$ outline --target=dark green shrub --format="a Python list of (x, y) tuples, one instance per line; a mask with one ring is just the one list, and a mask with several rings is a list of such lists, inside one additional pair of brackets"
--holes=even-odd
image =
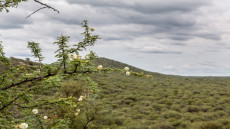
[(118, 107), (118, 105), (116, 104), (112, 104), (112, 108), (115, 109), (119, 108)]
[(215, 108), (214, 111), (217, 111), (225, 109), (224, 108), (219, 106)]
[(84, 83), (82, 81), (78, 80), (67, 80), (62, 83), (62, 87), (61, 91), (64, 96), (66, 97), (75, 96), (73, 97), (78, 97), (84, 94), (81, 93), (85, 92), (86, 89), (84, 89)]
[(115, 120), (115, 124), (121, 126), (123, 125), (126, 119), (125, 117), (117, 117)]
[(153, 120), (157, 120), (155, 119), (159, 118), (159, 115), (157, 114), (150, 114), (149, 117), (149, 119)]
[(170, 109), (175, 111), (180, 112), (180, 108), (181, 109), (179, 104), (175, 105), (172, 105)]
[(202, 106), (200, 110), (204, 112), (207, 112), (211, 110), (213, 108), (209, 106), (203, 106), (203, 108)]
[(153, 129), (175, 129), (172, 125), (166, 124), (161, 124), (154, 126)]
[(182, 124), (182, 120), (179, 120), (172, 122), (172, 125), (175, 127), (177, 127), (181, 125)]
[(180, 119), (181, 118), (181, 114), (179, 112), (173, 111), (168, 111), (163, 113), (163, 117), (169, 119), (169, 118), (173, 118)]
[(159, 104), (152, 104), (152, 107), (157, 111), (161, 111), (163, 107), (163, 106)]
[(207, 122), (209, 123), (205, 123), (200, 126), (199, 129), (223, 129), (223, 126), (221, 124), (212, 122)]
[(193, 113), (194, 112), (199, 112), (201, 110), (197, 107), (193, 106), (190, 106), (187, 108), (187, 112)]
[(150, 128), (146, 125), (131, 125), (126, 128), (128, 129), (148, 129)]

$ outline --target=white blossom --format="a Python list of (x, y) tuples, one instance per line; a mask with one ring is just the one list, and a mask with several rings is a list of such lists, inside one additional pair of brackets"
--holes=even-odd
[(71, 53), (69, 54), (68, 55), (68, 56), (70, 60), (70, 61), (74, 61), (74, 60), (76, 56), (75, 54)]
[(80, 96), (80, 98), (84, 98), (86, 96)]
[(82, 101), (84, 99), (80, 98), (79, 97), (78, 101)]
[(21, 123), (19, 127), (21, 128), (19, 129), (24, 129), (28, 128), (28, 124), (26, 123)]
[(37, 115), (38, 111), (37, 109), (33, 109), (32, 111), (35, 115), (36, 113)]
[(82, 101), (84, 97), (85, 96), (80, 96), (78, 100), (78, 101)]
[(127, 71), (126, 74), (128, 77), (130, 74), (130, 72)]
[(69, 53), (71, 54), (68, 54), (69, 59), (70, 58), (74, 58), (74, 54), (73, 53)]
[(70, 58), (70, 61), (74, 61), (74, 58)]
[(76, 59), (81, 59), (82, 56), (71, 53), (69, 54), (68, 55), (68, 56), (70, 60), (71, 61), (78, 60)]
[(75, 59), (81, 59), (82, 56), (78, 55), (76, 55)]
[(90, 31), (94, 32), (92, 31), (96, 30), (94, 28), (90, 28)]
[(75, 112), (77, 113), (74, 113), (75, 118), (79, 113)]
[(78, 109), (77, 108), (76, 113), (74, 113), (75, 118), (80, 112), (80, 109)]
[(101, 65), (99, 65), (98, 68), (100, 70), (104, 67)]
[(124, 68), (126, 72), (127, 71), (129, 70), (129, 67), (126, 67)]
[(49, 118), (46, 116), (43, 117), (45, 120)]

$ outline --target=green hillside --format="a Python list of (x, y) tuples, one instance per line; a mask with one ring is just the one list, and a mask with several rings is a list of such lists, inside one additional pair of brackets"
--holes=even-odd
[(95, 60), (95, 64), (98, 65), (100, 64), (104, 66), (105, 67), (114, 67), (122, 69), (127, 66), (131, 69), (136, 72), (140, 72), (149, 73), (157, 75), (161, 75), (160, 73), (156, 73), (145, 71), (141, 69), (135, 67), (124, 63), (121, 63), (121, 62), (106, 58), (100, 57), (102, 58), (99, 58)]
[(94, 74), (93, 78), (99, 83), (99, 88), (101, 91), (96, 101), (102, 106), (101, 112), (102, 119), (96, 123), (97, 128), (108, 128), (153, 129), (183, 129), (187, 128), (198, 129), (230, 129), (230, 78), (210, 77), (187, 77), (171, 76), (143, 71), (140, 69), (115, 61), (104, 58), (100, 58), (101, 63), (105, 66), (123, 68), (127, 65), (132, 71), (143, 72), (154, 75), (152, 79), (140, 78), (133, 76), (125, 76), (125, 74), (116, 73), (104, 74)]
[[(123, 63), (105, 58), (100, 58), (95, 61), (95, 66), (103, 65), (103, 68), (110, 67), (115, 67), (123, 69), (125, 67), (129, 67), (131, 71), (142, 72), (146, 74), (151, 74), (153, 78), (138, 77), (131, 75), (126, 77), (125, 73), (119, 73), (111, 72), (107, 74), (102, 73), (96, 73), (92, 74), (93, 80), (97, 82), (99, 91), (97, 95), (93, 100), (93, 104), (97, 110), (95, 119), (90, 123), (88, 127), (94, 129), (230, 129), (230, 78), (226, 77), (186, 77), (166, 75), (163, 74), (145, 71)], [(68, 91), (70, 95), (77, 96), (81, 95), (80, 82), (76, 82), (72, 87), (68, 87), (64, 90)], [(14, 65), (19, 65), (18, 62), (24, 62), (29, 69), (36, 68), (36, 63), (19, 59), (13, 58)], [(51, 93), (45, 91), (37, 96), (38, 99), (50, 98), (58, 96), (60, 93), (50, 96), (46, 96)], [(90, 109), (81, 109), (82, 113), (87, 111)], [(2, 72), (4, 66), (0, 66)], [(62, 110), (59, 106), (57, 110)]]
[(96, 59), (95, 61), (95, 65), (103, 65), (103, 67), (113, 67), (123, 69), (125, 67), (129, 67), (132, 71), (140, 73), (143, 72), (145, 74), (153, 75), (153, 76), (161, 78), (170, 77), (170, 76), (159, 73), (146, 71), (136, 67), (126, 64), (121, 62), (106, 58), (101, 57), (101, 58)]

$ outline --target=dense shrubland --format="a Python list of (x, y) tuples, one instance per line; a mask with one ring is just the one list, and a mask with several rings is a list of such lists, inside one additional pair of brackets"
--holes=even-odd
[(103, 107), (100, 112), (105, 117), (100, 122), (101, 127), (119, 128), (146, 129), (186, 129), (230, 129), (230, 78), (212, 77), (188, 77), (172, 76), (160, 75), (160, 77), (149, 79), (143, 78), (139, 78), (132, 76), (129, 77), (121, 75), (117, 73), (112, 73), (107, 75), (99, 74), (94, 74), (93, 79), (99, 84), (100, 94), (97, 99), (98, 101)]

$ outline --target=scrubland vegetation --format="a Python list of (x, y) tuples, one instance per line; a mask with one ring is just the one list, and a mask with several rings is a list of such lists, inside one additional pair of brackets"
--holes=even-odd
[[(99, 129), (108, 128), (115, 129), (119, 128), (130, 129), (230, 129), (230, 78), (226, 77), (190, 77), (172, 76), (149, 72), (115, 61), (104, 58), (100, 58), (95, 61), (95, 66), (102, 63), (104, 67), (112, 67), (123, 68), (127, 66), (134, 71), (143, 72), (147, 74), (152, 74), (152, 78), (148, 78), (132, 76), (127, 76), (121, 73), (113, 72), (106, 73), (102, 72), (93, 74), (91, 76), (94, 81), (98, 83), (98, 89), (99, 91), (94, 99), (85, 101), (80, 106), (81, 112), (77, 116), (69, 116), (72, 122), (72, 127), (68, 128), (83, 128), (87, 123), (87, 128)], [(50, 99), (61, 97), (78, 97), (83, 94), (87, 94), (87, 88), (84, 87), (84, 83), (77, 76), (64, 81), (60, 90), (45, 91), (37, 94), (36, 99), (41, 100), (49, 98)], [(65, 117), (69, 110), (65, 105), (55, 107), (57, 113), (55, 113), (51, 110), (49, 110), (49, 106), (45, 107), (46, 111), (43, 111), (43, 113), (53, 117)], [(20, 59), (14, 59), (16, 64), (16, 61)], [(34, 64), (31, 61), (30, 64)]]
[[(103, 74), (94, 74), (93, 77), (99, 85), (99, 89), (101, 90), (97, 99), (98, 103), (103, 107), (101, 111), (103, 118), (99, 123), (101, 127), (118, 128), (148, 129), (146, 128), (167, 129), (230, 129), (230, 78), (218, 77), (189, 77), (171, 76), (153, 73), (153, 78), (150, 79), (146, 78), (140, 78), (133, 76), (128, 77), (117, 73)], [(116, 61), (106, 60), (109, 65), (107, 66), (115, 65)], [(126, 65), (117, 63), (118, 64), (113, 67), (122, 67)], [(133, 68), (134, 72), (137, 69)], [(114, 63), (108, 63), (109, 62), (114, 62)]]

